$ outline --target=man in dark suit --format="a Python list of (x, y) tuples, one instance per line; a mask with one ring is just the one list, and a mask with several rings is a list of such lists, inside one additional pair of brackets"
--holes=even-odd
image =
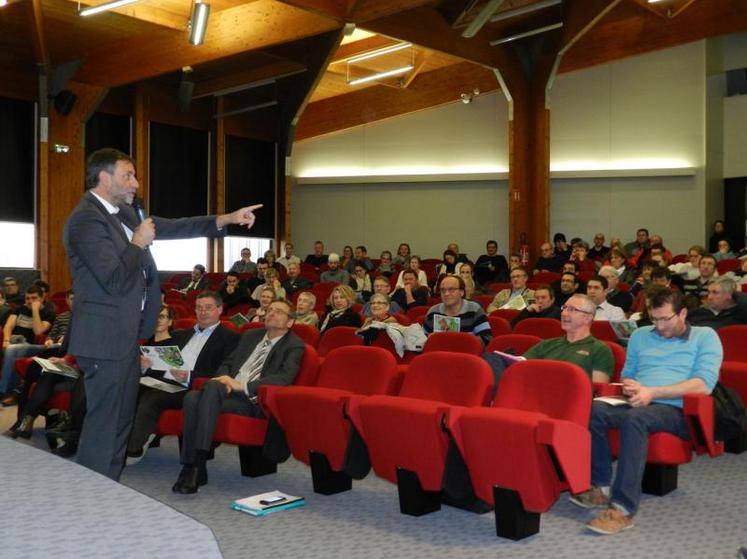
[(257, 389), (261, 384), (287, 385), (292, 383), (299, 371), (305, 347), (303, 341), (290, 330), (294, 314), (289, 303), (283, 299), (270, 303), (265, 319), (265, 328), (247, 330), (242, 336), (237, 347), (219, 368), (217, 376), (205, 384), (202, 391), (191, 391), (184, 399), (184, 424), (181, 455), (182, 470), (173, 488), (174, 492), (187, 494), (197, 492), (199, 486), (207, 483), (206, 461), (211, 447), (214, 430), (220, 413), (230, 413), (253, 417), (263, 417), (263, 412), (256, 402)]
[[(201, 377), (212, 377), (225, 359), (235, 348), (240, 337), (238, 333), (223, 327), (220, 323), (220, 317), (223, 309), (221, 297), (217, 293), (205, 291), (198, 295), (195, 304), (197, 323), (194, 328), (175, 331), (168, 345), (177, 345), (180, 349), (185, 362), (184, 370), (172, 370), (171, 375), (181, 382)], [(148, 446), (155, 436), (155, 432), (161, 412), (168, 409), (181, 409), (187, 391), (172, 393), (155, 388), (141, 387), (134, 422), (127, 449), (127, 465), (133, 465), (141, 460)]]
[(201, 291), (208, 288), (207, 280), (204, 276), (206, 269), (202, 264), (196, 264), (193, 268), (190, 277), (183, 280), (177, 289), (185, 295), (192, 291)]
[(160, 304), (160, 290), (155, 262), (147, 248), (155, 240), (225, 235), (225, 227), (231, 223), (252, 227), (255, 217), (252, 211), (260, 206), (245, 207), (229, 214), (169, 220), (152, 216), (140, 222), (136, 212), (131, 206), (138, 187), (133, 160), (122, 152), (107, 148), (92, 153), (87, 162), (86, 175), (87, 191), (65, 224), (64, 242), (76, 297), (76, 309), (70, 325), (70, 349), (84, 373), (87, 396), (87, 414), (83, 425), (77, 459), (79, 463), (116, 480), (120, 476), (134, 413), (140, 373), (137, 340), (152, 335)]

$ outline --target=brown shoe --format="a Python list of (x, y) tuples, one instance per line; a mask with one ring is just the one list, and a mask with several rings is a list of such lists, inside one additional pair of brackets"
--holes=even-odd
[(609, 507), (598, 515), (598, 516), (587, 524), (587, 528), (597, 533), (607, 535), (617, 534), (634, 526), (634, 522), (632, 516), (628, 515), (621, 511), (613, 507)]
[(7, 395), (0, 401), (0, 405), (4, 407), (8, 407), (17, 405), (18, 401), (18, 395), (14, 392), (12, 392)]
[(601, 488), (594, 487), (584, 492), (570, 496), (569, 500), (574, 504), (581, 507), (590, 509), (595, 508), (605, 508), (609, 506), (609, 497), (603, 492)]

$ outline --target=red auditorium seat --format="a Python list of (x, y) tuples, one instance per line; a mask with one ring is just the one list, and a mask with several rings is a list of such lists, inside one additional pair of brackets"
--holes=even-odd
[(241, 333), (241, 327), (236, 325), (236, 324), (231, 321), (227, 319), (222, 319), (220, 322), (223, 327), (238, 333)]
[(626, 358), (626, 351), (620, 344), (610, 341), (603, 341), (612, 351), (615, 362), (614, 370), (612, 378), (609, 380), (612, 382), (619, 382), (621, 372), (624, 366)]
[(593, 320), (591, 327), (591, 335), (598, 340), (603, 341), (617, 342), (618, 339), (608, 321), (602, 320)]
[(480, 357), (460, 353), (430, 352), (417, 357), (410, 365), (398, 396), (375, 395), (361, 400), (351, 418), (366, 442), (372, 466), (378, 476), (398, 485), (401, 513), (418, 516), (440, 509), (440, 493), (448, 444), (447, 434), (441, 429), (440, 420), (444, 408), (451, 405), (466, 406), (485, 405), (492, 394), (493, 376), (491, 368)]
[(543, 339), (548, 339), (563, 336), (564, 332), (561, 327), (559, 320), (547, 318), (529, 318), (521, 321), (514, 328), (513, 332), (519, 334), (524, 334), (535, 335)]
[[(238, 445), (242, 476), (256, 477), (277, 472), (277, 464), (264, 457), (262, 453), (269, 420), (262, 418), (255, 418), (227, 413), (223, 413), (219, 417), (213, 437), (214, 441)], [(306, 345), (300, 369), (294, 383), (296, 385), (313, 385), (316, 381), (319, 364), (318, 354), (313, 347)], [(181, 436), (183, 425), (183, 410), (168, 410), (161, 413), (155, 433), (162, 436), (171, 435)], [(194, 381), (192, 389), (200, 389), (208, 379), (199, 378)]]
[(190, 329), (194, 327), (197, 322), (195, 317), (189, 317), (187, 318), (178, 318), (174, 320), (173, 325), (173, 329)]
[(518, 355), (523, 355), (529, 349), (543, 340), (537, 336), (511, 333), (494, 337), (490, 342), (486, 348), (487, 352), (498, 351), (506, 352), (508, 349), (513, 350), (513, 354)]
[(346, 411), (352, 395), (393, 394), (396, 385), (397, 365), (394, 356), (383, 348), (348, 346), (331, 351), (320, 368), (318, 380), (315, 386), (293, 386), (276, 390), (270, 411), (282, 428), (294, 457), (311, 466), (314, 492), (329, 495), (352, 489), (352, 478), (362, 479), (371, 468), (365, 452), (355, 453), (356, 444), (360, 450), (360, 438), (353, 430)]
[(297, 335), (298, 335), (305, 343), (317, 348), (320, 336), (319, 332), (317, 328), (308, 324), (294, 323), (291, 329)]
[(540, 513), (550, 510), (562, 491), (569, 488), (574, 494), (590, 487), (591, 439), (588, 429), (592, 391), (588, 376), (580, 367), (566, 362), (543, 360), (516, 363), (507, 369), (502, 379), (492, 408), (452, 408), (447, 411), (446, 423), (467, 465), (476, 495), (485, 502), (494, 504), (497, 536), (518, 540), (539, 532)]
[(492, 301), (493, 301), (494, 297), (490, 295), (477, 295), (472, 298), (474, 301), (479, 303), (485, 311)]
[(406, 314), (411, 323), (422, 323), (429, 309), (429, 306), (417, 306), (409, 309)]
[(734, 258), (736, 259), (728, 259), (722, 260), (717, 263), (717, 270), (719, 275), (725, 274), (731, 271), (735, 271), (740, 269), (742, 263), (741, 260)]
[(721, 340), (724, 352), (723, 361), (732, 361), (747, 362), (747, 325), (733, 325), (720, 328), (717, 332)]
[(561, 279), (561, 274), (554, 272), (538, 272), (529, 278), (529, 281), (539, 284), (550, 284)]
[(512, 328), (510, 322), (506, 319), (502, 317), (498, 316), (493, 316), (491, 312), (491, 314), (488, 318), (489, 323), (491, 327), (491, 332), (493, 336), (498, 336), (512, 333)]
[(503, 318), (509, 322), (513, 320), (521, 311), (514, 309), (498, 309), (489, 313), (489, 317), (498, 317)]
[[(739, 394), (742, 399), (743, 403), (747, 403), (747, 363), (728, 361), (724, 361), (721, 368), (719, 381), (726, 386), (733, 389)], [(747, 450), (747, 431), (739, 438), (725, 442), (725, 451), (732, 453), (741, 453)]]
[(423, 353), (438, 351), (444, 351), (460, 353), (465, 353), (473, 355), (480, 355), (484, 350), (482, 342), (477, 336), (466, 332), (436, 332), (429, 335), (423, 347)]
[(357, 327), (340, 326), (328, 329), (322, 334), (317, 347), (320, 357), (324, 358), (329, 353), (336, 348), (346, 346), (358, 346), (363, 345), (363, 337), (356, 335)]

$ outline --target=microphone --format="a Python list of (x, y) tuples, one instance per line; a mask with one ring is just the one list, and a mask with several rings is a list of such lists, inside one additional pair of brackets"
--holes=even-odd
[(146, 216), (144, 211), (142, 199), (138, 197), (134, 197), (132, 204), (132, 207), (135, 211), (138, 225), (143, 222)]

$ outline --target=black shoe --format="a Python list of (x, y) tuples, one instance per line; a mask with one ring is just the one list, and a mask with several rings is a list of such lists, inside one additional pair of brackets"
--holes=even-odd
[(15, 434), (12, 438), (20, 437), (26, 439), (30, 439), (32, 435), (34, 421), (35, 417), (28, 415), (23, 417), (19, 425), (15, 430)]
[(193, 494), (197, 492), (199, 487), (207, 484), (207, 472), (205, 468), (199, 468), (193, 465), (185, 465), (180, 473), (177, 481), (172, 488), (172, 491), (183, 494)]
[(60, 457), (67, 458), (71, 457), (77, 453), (77, 442), (68, 442), (61, 439), (57, 439), (57, 445), (50, 452), (55, 455)]
[(66, 413), (64, 417), (63, 417), (47, 430), (47, 432), (53, 435), (57, 435), (64, 432), (74, 431), (75, 429), (72, 416)]

